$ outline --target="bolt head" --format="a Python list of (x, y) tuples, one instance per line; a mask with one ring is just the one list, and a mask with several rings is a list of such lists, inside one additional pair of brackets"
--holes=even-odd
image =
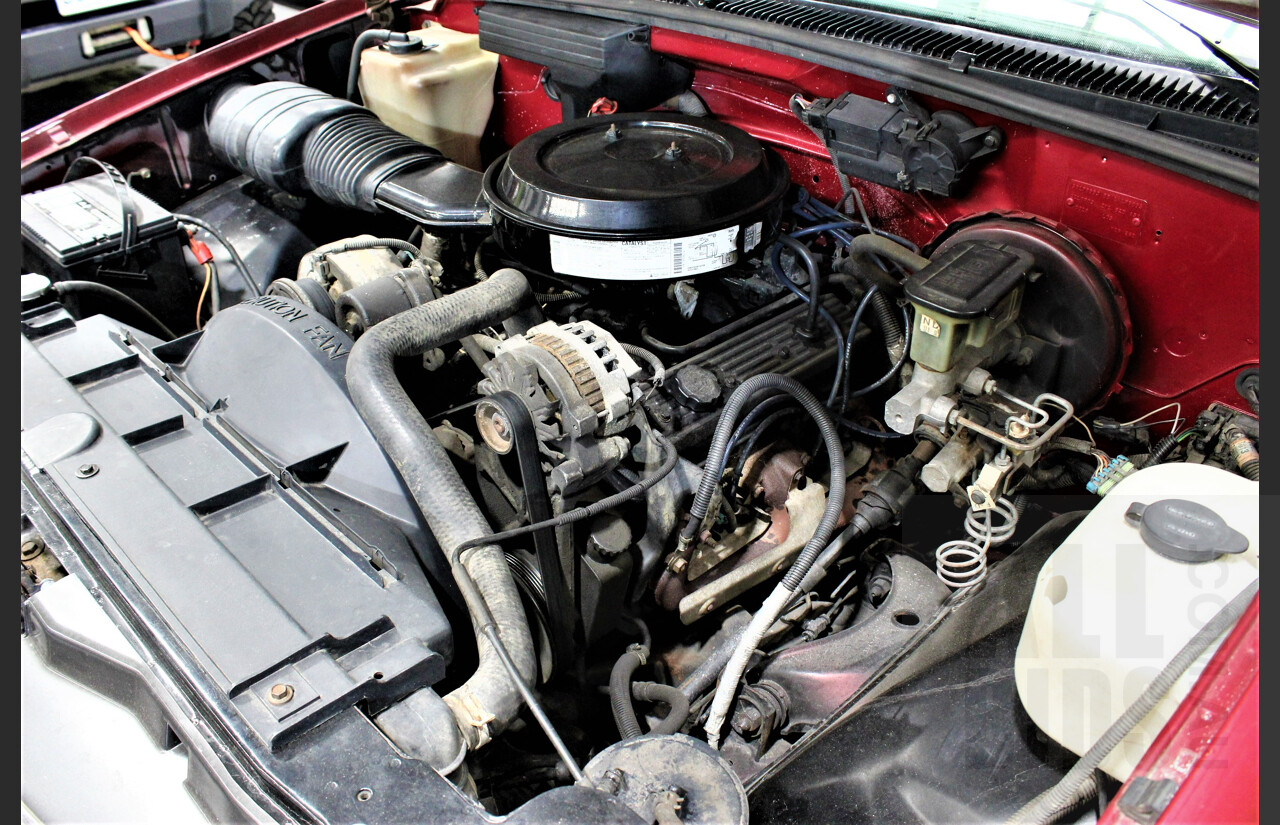
[(484, 398), (476, 408), (475, 413), (478, 429), (482, 438), (495, 452), (505, 455), (513, 450), (514, 442), (510, 435), (511, 429), (500, 409), (494, 402)]
[(624, 772), (616, 768), (611, 768), (603, 774), (602, 781), (600, 789), (611, 795), (615, 795), (622, 789), (625, 777)]
[(95, 476), (99, 471), (99, 467), (94, 464), (86, 464), (81, 466), (76, 470), (76, 475), (78, 478), (85, 479)]
[(741, 734), (755, 733), (759, 729), (763, 718), (757, 707), (750, 705), (746, 705), (739, 708), (731, 720), (731, 726)]
[(288, 684), (280, 683), (272, 686), (268, 693), (268, 699), (272, 704), (281, 705), (291, 701), (294, 695), (294, 688)]
[(20, 553), (21, 560), (30, 560), (40, 555), (44, 548), (43, 544), (39, 541), (35, 540), (29, 540), (21, 544)]

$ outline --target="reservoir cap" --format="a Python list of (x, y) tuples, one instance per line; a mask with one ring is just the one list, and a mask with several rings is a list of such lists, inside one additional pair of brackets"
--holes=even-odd
[(1125, 513), (1125, 521), (1139, 529), (1143, 541), (1156, 552), (1173, 560), (1190, 563), (1201, 563), (1215, 560), (1226, 554), (1238, 554), (1247, 551), (1249, 543), (1248, 538), (1228, 525), (1218, 513), (1200, 503), (1179, 499), (1164, 499), (1149, 505), (1134, 502)]

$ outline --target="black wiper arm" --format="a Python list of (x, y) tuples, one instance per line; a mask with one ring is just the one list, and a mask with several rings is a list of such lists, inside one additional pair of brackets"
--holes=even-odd
[(1260, 90), (1259, 82), (1260, 76), (1258, 71), (1246, 65), (1212, 41), (1166, 11), (1148, 0), (1144, 0), (1144, 3), (1174, 21), (1185, 30), (1196, 36), (1205, 47), (1217, 58), (1233, 70), (1238, 75)]

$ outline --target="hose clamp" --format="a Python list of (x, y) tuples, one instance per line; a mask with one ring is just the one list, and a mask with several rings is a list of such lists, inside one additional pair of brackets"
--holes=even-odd
[(483, 706), (477, 698), (465, 687), (444, 697), (445, 702), (458, 720), (463, 734), (470, 744), (473, 751), (491, 742), (493, 734), (490, 725), (497, 717)]
[(648, 648), (644, 645), (639, 643), (634, 643), (628, 646), (627, 651), (633, 654), (639, 659), (640, 665), (645, 665), (650, 652)]

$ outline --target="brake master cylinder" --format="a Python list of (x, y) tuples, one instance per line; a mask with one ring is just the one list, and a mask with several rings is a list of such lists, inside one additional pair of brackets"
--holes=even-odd
[(1033, 260), (1027, 252), (1008, 246), (977, 242), (968, 242), (954, 245), (935, 256), (928, 266), (905, 281), (904, 290), (915, 310), (916, 326), (909, 357), (918, 365), (939, 372), (949, 371), (965, 348), (981, 352), (1017, 317), (1024, 280)]
[(885, 419), (890, 427), (900, 433), (912, 433), (920, 419), (945, 429), (948, 415), (956, 404), (950, 396), (978, 366), (996, 361), (1007, 347), (1001, 335), (1018, 317), (1025, 280), (1035, 260), (1029, 253), (1011, 246), (983, 241), (965, 241), (954, 244), (936, 254), (925, 267), (904, 280), (904, 292), (916, 312), (910, 354), (914, 366), (911, 382), (886, 402)]

